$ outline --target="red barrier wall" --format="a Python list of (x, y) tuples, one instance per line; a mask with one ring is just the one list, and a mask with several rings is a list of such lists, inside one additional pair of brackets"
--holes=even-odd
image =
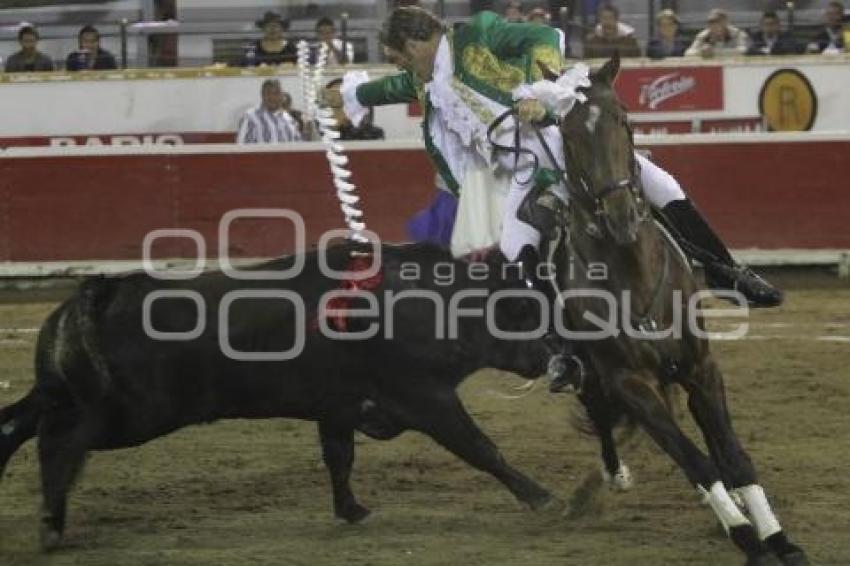
[(737, 248), (756, 247), (766, 249), (788, 248), (811, 249), (850, 248), (850, 182), (847, 165), (850, 160), (850, 141), (831, 142), (765, 143), (732, 143), (650, 146), (651, 157), (676, 177), (730, 246)]
[[(141, 259), (144, 236), (153, 229), (180, 228), (198, 230), (205, 238), (209, 257), (218, 256), (218, 222), (227, 211), (240, 208), (284, 208), (300, 212), (306, 224), (308, 245), (315, 243), (324, 231), (344, 227), (323, 152), (309, 152), (69, 157), (11, 158), (0, 161), (0, 261), (33, 261), (99, 259)], [(389, 242), (406, 239), (406, 220), (429, 201), (434, 191), (434, 175), (422, 150), (352, 152), (350, 156), (356, 184), (364, 188), (360, 192), (368, 226)], [(279, 255), (293, 250), (293, 230), (287, 220), (236, 220), (230, 235), (230, 254), (234, 257), (255, 257)], [(187, 239), (167, 239), (155, 244), (155, 257), (193, 257), (195, 243)]]
[[(295, 209), (305, 219), (308, 246), (326, 230), (342, 227), (342, 217), (332, 189), (323, 151), (284, 151), (280, 152), (13, 157), (0, 158), (0, 261), (33, 261), (110, 259), (140, 259), (144, 235), (157, 228), (187, 228), (199, 231), (206, 238), (208, 256), (217, 256), (217, 226), (224, 212), (238, 208), (266, 207)], [(850, 140), (809, 142), (662, 144), (647, 146), (653, 159), (673, 173), (731, 246), (738, 248), (850, 248), (850, 192), (845, 165), (850, 157)], [(393, 142), (385, 142), (386, 149), (349, 151), (355, 182), (359, 187), (368, 226), (387, 241), (404, 241), (406, 219), (432, 199), (434, 173), (422, 149), (393, 149)], [(272, 256), (293, 250), (292, 228), (283, 220), (238, 220), (232, 228), (230, 254), (236, 257)], [(156, 244), (155, 257), (194, 256), (194, 244), (188, 240), (168, 240)]]

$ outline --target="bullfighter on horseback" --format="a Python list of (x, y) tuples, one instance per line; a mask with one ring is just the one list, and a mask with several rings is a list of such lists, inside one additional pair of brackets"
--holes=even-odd
[[(362, 70), (346, 73), (340, 93), (328, 93), (326, 103), (342, 108), (356, 124), (371, 106), (419, 101), (424, 113), (422, 124), (425, 146), (445, 185), (460, 198), (451, 249), (457, 256), (496, 243), (508, 261), (522, 264), (527, 284), (552, 296), (538, 276), (540, 229), (552, 215), (551, 206), (557, 197), (566, 202), (567, 191), (562, 176), (549, 161), (554, 158), (559, 169), (564, 170), (563, 139), (550, 117), (567, 113), (574, 103), (584, 100), (580, 88), (589, 86), (586, 65), (580, 64), (566, 70), (558, 33), (551, 27), (525, 23), (509, 23), (493, 12), (483, 11), (455, 32), (446, 29), (440, 20), (422, 8), (408, 7), (394, 9), (384, 25), (381, 36), (386, 56), (404, 72), (372, 81)], [(663, 214), (687, 253), (704, 264), (708, 287), (739, 290), (753, 306), (776, 306), (782, 302), (783, 293), (745, 267), (736, 264), (729, 251), (684, 193), (676, 179), (642, 155), (634, 155), (646, 199)], [(544, 68), (562, 74), (557, 93), (547, 89), (542, 76)], [(522, 148), (514, 152), (497, 151), (505, 147)], [(595, 128), (592, 114), (585, 127)]]

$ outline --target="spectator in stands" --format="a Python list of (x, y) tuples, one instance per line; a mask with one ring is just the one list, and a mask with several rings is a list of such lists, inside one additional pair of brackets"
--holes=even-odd
[(766, 11), (762, 16), (760, 30), (752, 34), (750, 46), (747, 51), (747, 55), (785, 55), (797, 53), (797, 48), (793, 39), (790, 35), (781, 31), (781, 23), (779, 17), (775, 11)]
[(280, 143), (298, 141), (302, 140), (296, 120), (283, 109), (284, 93), (278, 79), (267, 79), (262, 83), (261, 92), (262, 101), (259, 107), (247, 110), (242, 118), (237, 135), (237, 143), (243, 144), (258, 143)]
[(516, 23), (524, 22), (524, 18), (521, 1), (512, 0), (507, 3), (504, 13), (504, 19), (509, 22)]
[(657, 29), (657, 35), (648, 43), (646, 56), (655, 59), (662, 59), (668, 57), (679, 57), (683, 56), (688, 46), (684, 39), (679, 34), (679, 20), (675, 12), (670, 9), (664, 9), (659, 12), (656, 17)]
[[(341, 140), (373, 140), (384, 139), (384, 130), (373, 125), (374, 113), (372, 108), (368, 108), (368, 113), (362, 120), (359, 126), (354, 126), (347, 116), (342, 108), (333, 108), (334, 116), (337, 121)], [(326, 86), (326, 89), (338, 92), (343, 82), (341, 78), (330, 81)]]
[(695, 56), (710, 57), (732, 55), (741, 55), (746, 53), (748, 45), (748, 36), (743, 30), (729, 24), (727, 13), (721, 9), (712, 9), (709, 14), (707, 28), (699, 32), (691, 45), (685, 53), (689, 56)]
[(529, 12), (526, 18), (526, 22), (531, 23), (535, 23), (543, 25), (550, 25), (550, 14), (543, 8), (538, 7), (529, 11)]
[(282, 101), (281, 106), (282, 110), (289, 114), (293, 119), (297, 125), (298, 131), (302, 140), (310, 140), (312, 132), (306, 131), (302, 112), (293, 108), (292, 107), (292, 96), (286, 91), (282, 91)]
[[(635, 31), (634, 27), (619, 20), (619, 11), (616, 7), (609, 3), (605, 2), (600, 5), (596, 11), (597, 17), (597, 22), (593, 32), (599, 37), (606, 34), (612, 35), (611, 27), (616, 25), (616, 33), (617, 37), (634, 37)], [(602, 28), (608, 28), (607, 30)]]
[(289, 27), (289, 21), (284, 19), (277, 12), (267, 11), (261, 20), (256, 21), (256, 26), (263, 31), (263, 38), (250, 45), (243, 55), (241, 66), (277, 65), (284, 63), (296, 64), (297, 60), (297, 52), (295, 43), (285, 39), (284, 33)]
[(108, 51), (100, 47), (100, 37), (99, 32), (93, 25), (86, 25), (79, 30), (78, 39), (78, 49), (67, 56), (66, 63), (66, 70), (70, 71), (91, 70), (100, 70), (117, 69), (118, 67), (115, 57)]
[(39, 38), (37, 30), (32, 25), (23, 25), (18, 32), (18, 41), (21, 49), (8, 58), (5, 65), (5, 72), (9, 73), (14, 72), (31, 72), (54, 71), (54, 66), (52, 59), (43, 53), (37, 50), (37, 45)]
[(598, 23), (593, 34), (589, 35), (585, 43), (584, 58), (609, 58), (617, 51), (621, 57), (639, 57), (641, 53), (637, 41), (633, 35), (634, 29), (619, 21), (619, 10), (611, 4), (603, 4), (599, 9), (597, 17)]
[(327, 45), (328, 49), (328, 57), (327, 61), (328, 65), (344, 65), (353, 62), (354, 56), (354, 49), (352, 43), (346, 42), (343, 46), (343, 40), (336, 37), (336, 30), (334, 22), (330, 18), (322, 17), (316, 24), (317, 46)]
[(830, 1), (825, 12), (825, 25), (823, 29), (816, 37), (813, 43), (808, 46), (808, 51), (818, 53), (838, 53), (846, 50), (843, 32), (844, 6), (840, 1)]

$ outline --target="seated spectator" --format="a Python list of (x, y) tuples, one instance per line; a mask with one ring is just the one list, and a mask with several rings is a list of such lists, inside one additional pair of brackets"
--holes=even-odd
[(67, 56), (66, 63), (66, 70), (70, 71), (93, 70), (100, 70), (117, 69), (118, 67), (115, 57), (108, 51), (100, 47), (100, 37), (99, 32), (94, 26), (86, 25), (79, 31), (78, 38), (78, 50), (71, 53)]
[(550, 25), (550, 16), (548, 12), (542, 8), (538, 8), (531, 9), (528, 14), (526, 18), (526, 22), (530, 23), (534, 23), (544, 25)]
[(504, 13), (504, 19), (509, 22), (514, 23), (519, 23), (524, 21), (524, 18), (521, 1), (512, 0), (507, 3)]
[(742, 30), (729, 24), (727, 12), (720, 9), (712, 9), (709, 15), (707, 28), (699, 32), (685, 54), (691, 56), (713, 57), (718, 56), (741, 55), (746, 53), (748, 44), (747, 34)]
[(296, 64), (297, 60), (297, 51), (295, 43), (285, 39), (284, 33), (289, 27), (289, 21), (282, 18), (280, 14), (269, 11), (264, 14), (263, 18), (255, 22), (257, 27), (263, 31), (263, 38), (250, 45), (243, 55), (241, 66), (277, 65), (284, 63)]
[(809, 44), (807, 51), (815, 53), (838, 53), (846, 50), (843, 32), (844, 6), (840, 1), (830, 1), (825, 12), (825, 25), (821, 32), (817, 35), (813, 43)]
[(237, 143), (241, 144), (262, 143), (279, 143), (301, 141), (301, 136), (297, 123), (293, 117), (283, 109), (284, 94), (278, 79), (267, 79), (262, 83), (261, 92), (262, 101), (259, 107), (247, 110), (242, 118), (237, 135)]
[[(338, 129), (341, 135), (340, 140), (373, 140), (384, 139), (384, 130), (373, 125), (374, 113), (373, 109), (369, 107), (367, 115), (363, 118), (358, 126), (354, 126), (347, 116), (342, 108), (333, 107), (334, 116), (338, 124)], [(338, 92), (342, 84), (342, 79), (335, 79), (326, 84), (326, 89)]]
[[(616, 22), (617, 34), (618, 37), (634, 37), (635, 31), (634, 27), (619, 20), (619, 10), (611, 4), (603, 3), (597, 10), (597, 23), (594, 29), (594, 35), (603, 36), (603, 26), (612, 26), (610, 19), (612, 16)], [(604, 10), (605, 14), (601, 14)]]
[(39, 38), (37, 30), (32, 25), (23, 25), (18, 32), (18, 41), (21, 49), (8, 58), (5, 65), (5, 72), (9, 73), (14, 72), (33, 72), (54, 71), (54, 66), (52, 59), (43, 53), (37, 50), (37, 45)]
[(292, 117), (296, 124), (299, 133), (302, 140), (310, 140), (312, 132), (307, 132), (305, 129), (305, 125), (302, 112), (292, 108), (292, 97), (288, 92), (284, 91), (282, 93), (282, 101), (281, 108)]
[(628, 26), (621, 26), (619, 20), (619, 12), (617, 8), (609, 4), (600, 5), (597, 19), (599, 23), (593, 33), (586, 40), (584, 48), (584, 58), (609, 58), (617, 51), (621, 57), (638, 57), (642, 54), (633, 33), (633, 29)]
[(646, 56), (655, 59), (662, 59), (668, 57), (679, 57), (683, 56), (688, 46), (684, 40), (679, 34), (679, 21), (677, 16), (673, 10), (665, 9), (658, 13), (656, 17), (657, 29), (657, 35), (648, 43)]
[(325, 17), (317, 21), (316, 28), (317, 43), (320, 47), (323, 43), (328, 46), (328, 54), (327, 65), (344, 65), (353, 62), (354, 58), (354, 49), (352, 44), (346, 41), (344, 46), (342, 40), (336, 37), (336, 30), (334, 22), (329, 18)]
[(761, 20), (760, 30), (752, 34), (750, 46), (747, 51), (747, 55), (785, 55), (797, 53), (797, 48), (793, 39), (789, 34), (781, 32), (781, 23), (779, 17), (775, 11), (765, 11)]

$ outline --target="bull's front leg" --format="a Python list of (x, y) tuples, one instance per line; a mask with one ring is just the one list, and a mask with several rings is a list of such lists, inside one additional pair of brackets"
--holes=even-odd
[(332, 486), (334, 511), (336, 516), (350, 523), (357, 523), (369, 516), (370, 510), (358, 503), (350, 487), (350, 476), (354, 458), (353, 429), (333, 425), (327, 422), (320, 421), (318, 426), (322, 448), (323, 459), (329, 471)]

